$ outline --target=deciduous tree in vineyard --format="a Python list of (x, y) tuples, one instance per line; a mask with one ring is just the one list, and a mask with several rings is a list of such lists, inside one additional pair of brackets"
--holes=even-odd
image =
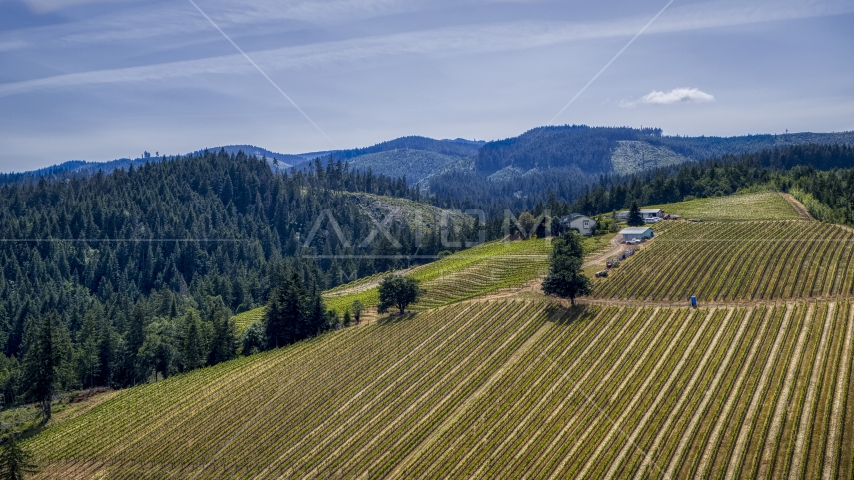
[(358, 300), (354, 300), (351, 307), (356, 323), (359, 324), (360, 322), (361, 314), (364, 308), (364, 304)]
[(402, 315), (409, 304), (417, 302), (423, 293), (423, 291), (418, 285), (418, 281), (412, 278), (399, 275), (387, 275), (378, 287), (380, 303), (378, 307), (378, 312), (383, 313), (387, 312), (389, 308), (394, 306), (398, 308)]

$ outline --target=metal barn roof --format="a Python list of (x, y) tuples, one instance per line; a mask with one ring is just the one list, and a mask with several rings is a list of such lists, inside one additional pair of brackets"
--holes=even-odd
[(646, 233), (647, 231), (651, 231), (652, 229), (648, 227), (631, 227), (627, 228), (624, 228), (618, 233), (623, 234), (630, 234), (630, 235), (634, 234), (634, 235)]

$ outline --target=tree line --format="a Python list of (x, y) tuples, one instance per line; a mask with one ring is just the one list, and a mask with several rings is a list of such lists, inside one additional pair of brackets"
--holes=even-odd
[[(438, 228), (425, 232), (419, 245), (413, 227), (399, 219), (386, 226), (397, 245), (380, 233), (374, 220), (353, 201), (352, 193), (366, 193), (419, 201), (419, 194), (402, 180), (351, 170), (345, 162), (316, 160), (308, 170), (274, 174), (264, 159), (222, 151), (162, 160), (112, 172), (13, 182), (0, 186), (0, 360), (0, 399), (5, 406), (38, 400), (46, 393), (33, 378), (49, 373), (53, 392), (97, 386), (123, 387), (227, 360), (247, 345), (246, 352), (289, 343), (327, 329), (335, 322), (320, 303), (320, 292), (335, 285), (410, 264), (414, 254), (425, 258), (444, 250)], [(232, 314), (265, 305), (272, 298), (290, 298), (289, 309), (298, 296), (301, 313), (288, 333), (262, 332), (246, 342), (228, 321)], [(334, 212), (335, 226), (351, 242), (344, 244), (329, 221), (321, 223), (308, 246), (306, 240), (324, 211)], [(450, 232), (450, 240), (469, 232)], [(288, 287), (298, 278), (298, 287)]]

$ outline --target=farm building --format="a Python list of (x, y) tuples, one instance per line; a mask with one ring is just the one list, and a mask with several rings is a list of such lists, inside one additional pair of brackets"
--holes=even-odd
[(663, 210), (659, 209), (640, 209), (641, 214), (644, 219), (657, 217), (658, 218), (663, 218), (664, 214)]
[(633, 240), (643, 240), (653, 238), (654, 234), (652, 229), (648, 227), (630, 227), (622, 229), (619, 233), (622, 237), (623, 241), (626, 242)]
[(596, 221), (586, 216), (579, 214), (573, 214), (562, 217), (560, 222), (563, 230), (577, 230), (580, 234), (589, 236), (593, 234), (597, 225)]

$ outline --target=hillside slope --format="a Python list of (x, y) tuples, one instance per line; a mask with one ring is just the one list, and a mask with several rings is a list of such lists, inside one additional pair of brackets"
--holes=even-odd
[(408, 478), (526, 476), (543, 478), (724, 476), (850, 476), (854, 424), (841, 420), (854, 414), (850, 378), (854, 316), (849, 302), (691, 310), (687, 308), (579, 307), (567, 310), (547, 302), (489, 301), (460, 304), (329, 334), (307, 342), (125, 391), (69, 422), (53, 427), (28, 442), (44, 465), (41, 478), (160, 478), (286, 477), (307, 478), (404, 477)]
[(429, 151), (406, 149), (397, 149), (358, 156), (350, 161), (350, 165), (354, 170), (366, 171), (370, 170), (376, 173), (397, 178), (405, 176), (408, 184), (413, 184), (459, 160), (460, 158)]
[[(516, 264), (498, 249), (502, 244), (487, 244), (408, 272), (422, 278), (434, 303), (423, 302), (415, 313), (382, 317), (282, 348), (122, 391), (80, 415), (49, 427), (24, 443), (36, 453), (43, 478), (654, 478), (852, 478), (854, 473), (854, 320), (854, 276), (851, 272), (854, 240), (850, 229), (803, 219), (790, 219), (774, 193), (739, 196), (733, 203), (673, 204), (667, 209), (693, 208), (700, 213), (739, 204), (742, 217), (702, 222), (673, 221), (656, 224), (657, 236), (608, 277), (595, 282), (597, 296), (575, 306), (542, 296), (533, 285), (493, 295), (501, 280), (487, 272), (504, 264), (504, 279), (520, 286), (542, 274), (545, 241), (510, 242)], [(326, 293), (329, 304), (375, 291), (374, 279), (365, 279)], [(758, 220), (768, 204), (780, 207), (782, 219)], [(699, 292), (701, 309), (685, 307), (685, 291)]]

